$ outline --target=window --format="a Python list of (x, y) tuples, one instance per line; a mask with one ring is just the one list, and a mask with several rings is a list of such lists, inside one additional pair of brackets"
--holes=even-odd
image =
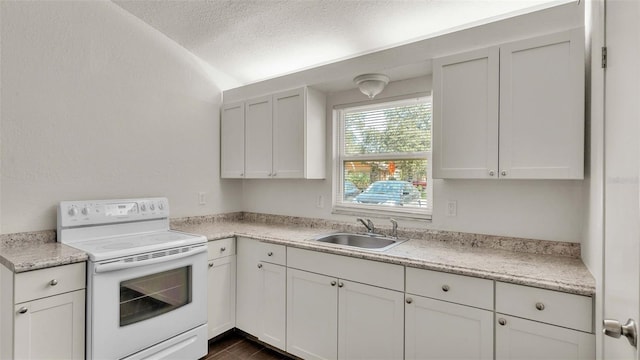
[(354, 107), (343, 108), (337, 111), (337, 156), (336, 167), (334, 212), (358, 213), (381, 212), (397, 216), (415, 217), (424, 219), (430, 217), (432, 206), (431, 156), (431, 98), (421, 97)]

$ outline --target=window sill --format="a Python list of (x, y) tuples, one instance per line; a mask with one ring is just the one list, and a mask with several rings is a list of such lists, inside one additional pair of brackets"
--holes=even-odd
[(403, 219), (417, 221), (422, 221), (430, 223), (432, 219), (432, 215), (430, 211), (429, 212), (425, 211), (420, 213), (396, 209), (391, 210), (376, 208), (371, 208), (335, 205), (332, 209), (332, 214), (356, 216), (365, 216), (386, 218), (390, 217), (398, 219)]

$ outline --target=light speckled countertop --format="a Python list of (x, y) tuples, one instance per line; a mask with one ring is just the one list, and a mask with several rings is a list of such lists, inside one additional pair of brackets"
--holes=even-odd
[(454, 242), (419, 239), (412, 239), (383, 252), (377, 252), (310, 240), (318, 234), (336, 232), (336, 229), (329, 227), (310, 227), (295, 225), (261, 223), (241, 221), (212, 223), (202, 222), (175, 222), (172, 227), (177, 230), (203, 235), (212, 240), (236, 236), (248, 237), (268, 242), (342, 255), (415, 267), (496, 280), (582, 295), (593, 296), (595, 292), (595, 281), (581, 260), (573, 257), (501, 250), (491, 248), (467, 246)]
[(0, 263), (12, 271), (17, 273), (86, 261), (88, 257), (86, 253), (80, 250), (55, 242), (55, 230), (28, 233), (12, 234), (4, 234), (0, 236)]
[[(203, 235), (212, 240), (236, 236), (242, 236), (284, 245), (420, 268), (490, 279), (582, 295), (593, 296), (595, 292), (595, 281), (579, 257), (580, 251), (579, 244), (504, 237), (419, 229), (403, 229), (399, 231), (399, 236), (412, 239), (383, 252), (379, 252), (319, 242), (310, 239), (320, 234), (342, 231), (362, 231), (361, 227), (355, 224), (339, 223), (323, 220), (248, 213), (233, 213), (221, 215), (171, 220), (172, 229)], [(15, 272), (21, 272), (85, 261), (89, 258), (84, 252), (55, 242), (55, 230), (38, 232), (0, 235), (0, 263)], [(382, 227), (382, 233), (390, 230)]]

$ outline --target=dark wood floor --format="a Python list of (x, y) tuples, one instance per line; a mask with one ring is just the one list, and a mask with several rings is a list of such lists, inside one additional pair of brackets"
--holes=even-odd
[(290, 358), (273, 350), (268, 348), (261, 344), (245, 337), (237, 332), (233, 331), (209, 342), (209, 349), (208, 354), (200, 360), (243, 360), (247, 359), (254, 360), (289, 360)]

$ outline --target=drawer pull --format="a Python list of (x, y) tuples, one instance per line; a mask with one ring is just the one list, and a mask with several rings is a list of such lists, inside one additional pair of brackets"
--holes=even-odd
[(208, 267), (211, 268), (215, 265), (213, 264), (215, 263), (211, 262), (209, 264), (208, 262)]
[(221, 247), (220, 250), (222, 252), (226, 251), (226, 247)]
[(344, 283), (343, 282), (339, 282), (338, 285), (338, 287), (342, 288), (344, 285)]
[(58, 284), (58, 280), (56, 279), (52, 279), (49, 283), (50, 286), (56, 286)]
[(330, 285), (331, 283), (331, 286), (334, 286), (338, 283), (335, 281), (331, 281)]
[(545, 305), (543, 303), (539, 302), (535, 304), (535, 306), (537, 310), (541, 311), (545, 309)]
[(273, 252), (268, 252), (267, 255), (269, 256), (273, 256)]
[(408, 297), (407, 296), (406, 301), (407, 304), (411, 304), (413, 301), (414, 300), (410, 297)]
[(18, 311), (18, 313), (23, 314), (25, 314), (28, 310), (28, 308), (26, 307), (21, 307)]
[(263, 266), (262, 264), (258, 264), (257, 266), (260, 270)]
[(498, 318), (498, 322), (501, 326), (505, 326), (507, 322), (506, 319), (502, 318), (500, 318), (499, 320)]
[(442, 286), (442, 291), (447, 292), (451, 289), (450, 288), (449, 286), (445, 284), (445, 285)]

